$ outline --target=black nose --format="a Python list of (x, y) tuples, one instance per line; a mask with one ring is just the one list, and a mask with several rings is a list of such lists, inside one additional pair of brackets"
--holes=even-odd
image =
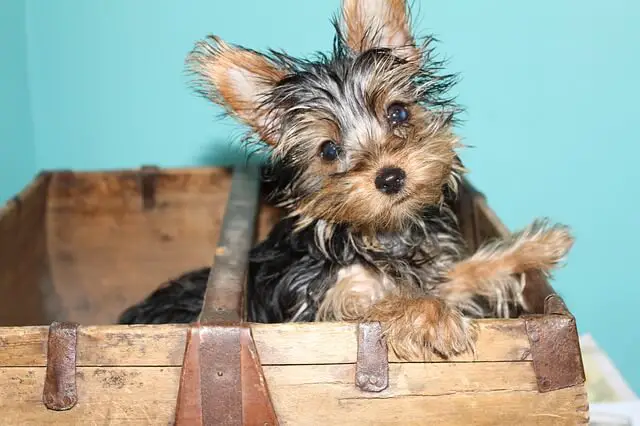
[(375, 180), (375, 185), (377, 189), (386, 194), (396, 194), (400, 192), (404, 185), (406, 174), (401, 168), (383, 168), (379, 170)]

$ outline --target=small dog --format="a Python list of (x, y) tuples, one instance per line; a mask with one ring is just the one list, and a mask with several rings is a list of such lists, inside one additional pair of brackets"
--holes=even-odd
[[(477, 331), (473, 318), (508, 317), (523, 308), (523, 272), (534, 269), (547, 274), (561, 262), (574, 242), (568, 228), (538, 220), (526, 229), (505, 240), (491, 242), (473, 254), (468, 253), (452, 208), (464, 169), (455, 150), (461, 145), (453, 130), (459, 108), (447, 94), (457, 76), (442, 73), (443, 63), (434, 58), (431, 36), (418, 43), (411, 32), (409, 12), (404, 0), (343, 0), (341, 16), (333, 21), (337, 32), (332, 53), (312, 60), (296, 59), (282, 52), (270, 51), (266, 54), (229, 44), (212, 35), (198, 44), (186, 62), (197, 77), (198, 91), (249, 127), (248, 143), (255, 137), (267, 145), (271, 155), (266, 178), (274, 188), (272, 198), (287, 214), (251, 253), (248, 292), (248, 320), (255, 322), (324, 321), (381, 321), (387, 341), (401, 359), (435, 354), (446, 357), (473, 350)], [(120, 323), (194, 322), (200, 310), (209, 269), (205, 268), (172, 280), (144, 301), (123, 313)]]

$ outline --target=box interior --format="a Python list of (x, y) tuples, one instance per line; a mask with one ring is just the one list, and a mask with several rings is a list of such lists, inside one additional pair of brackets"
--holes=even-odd
[[(87, 325), (113, 324), (124, 309), (142, 299), (167, 280), (187, 271), (212, 264), (231, 183), (231, 171), (223, 168), (165, 171), (150, 174), (139, 171), (74, 173), (68, 172), (43, 173), (15, 199), (10, 201), (0, 214), (0, 326), (44, 325), (55, 321), (73, 321)], [(262, 239), (280, 214), (275, 209), (262, 205), (257, 220), (256, 238)]]
[[(0, 211), (0, 326), (48, 325), (53, 321), (72, 321), (87, 325), (114, 324), (123, 310), (141, 300), (166, 281), (188, 271), (213, 264), (231, 183), (232, 170), (223, 168), (169, 169), (143, 169), (137, 170), (94, 172), (44, 172)], [(508, 232), (477, 191), (467, 183), (461, 188), (457, 211), (462, 232), (472, 250), (487, 239), (504, 235)], [(544, 277), (529, 273), (525, 295), (534, 313), (543, 313), (544, 299), (552, 290)], [(262, 240), (281, 215), (280, 211), (261, 202), (256, 223), (255, 240)]]

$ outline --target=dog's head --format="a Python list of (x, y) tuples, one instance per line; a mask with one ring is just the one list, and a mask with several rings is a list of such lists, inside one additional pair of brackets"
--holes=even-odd
[(445, 98), (447, 89), (454, 83), (454, 75), (440, 75), (441, 63), (433, 59), (430, 37), (417, 44), (410, 27), (409, 13), (404, 0), (343, 0), (342, 13), (336, 25), (337, 34), (332, 55), (313, 60), (295, 59), (283, 53), (271, 51), (266, 54), (226, 43), (213, 35), (199, 43), (188, 58), (189, 67), (197, 76), (199, 91), (250, 127), (250, 135), (255, 135), (270, 148), (273, 161), (291, 173), (283, 205), (303, 223), (317, 220), (377, 231), (398, 231), (418, 218), (426, 207), (442, 204), (445, 190), (455, 190), (462, 168), (454, 150), (458, 142), (451, 130), (456, 107), (452, 100)]

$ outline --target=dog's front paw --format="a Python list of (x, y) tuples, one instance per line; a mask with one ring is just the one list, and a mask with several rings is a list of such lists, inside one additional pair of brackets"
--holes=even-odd
[(429, 358), (432, 353), (446, 358), (468, 352), (475, 352), (475, 344), (477, 337), (477, 328), (475, 324), (470, 318), (464, 317), (460, 311), (448, 305), (440, 299), (434, 298), (412, 298), (388, 297), (374, 305), (369, 313), (368, 320), (373, 321), (380, 321), (388, 344), (399, 358), (410, 360)]

